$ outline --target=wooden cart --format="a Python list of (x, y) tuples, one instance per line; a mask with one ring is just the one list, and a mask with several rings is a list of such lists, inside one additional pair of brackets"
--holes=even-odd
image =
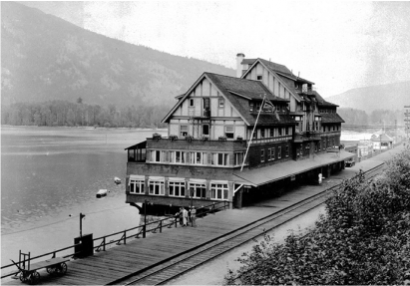
[(37, 271), (43, 268), (46, 268), (47, 272), (54, 275), (64, 275), (67, 271), (67, 266), (66, 262), (70, 260), (66, 258), (53, 258), (31, 264), (28, 260), (27, 267), (23, 266), (22, 268), (20, 263), (17, 263), (12, 260), (12, 261), (20, 271), (20, 280), (25, 283), (34, 284), (38, 282), (40, 278), (40, 273)]

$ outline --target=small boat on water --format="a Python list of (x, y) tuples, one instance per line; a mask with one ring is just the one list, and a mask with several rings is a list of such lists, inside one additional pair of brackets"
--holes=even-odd
[(97, 192), (96, 197), (99, 198), (106, 196), (108, 194), (108, 190), (106, 189), (101, 189)]
[(121, 179), (119, 177), (115, 177), (114, 180), (114, 181), (117, 185), (120, 184), (121, 184)]

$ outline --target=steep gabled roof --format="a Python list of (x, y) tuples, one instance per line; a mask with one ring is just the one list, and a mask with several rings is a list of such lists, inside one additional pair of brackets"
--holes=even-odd
[[(208, 77), (224, 95), (250, 126), (254, 125), (256, 120), (256, 115), (251, 113), (249, 109), (249, 100), (244, 97), (252, 99), (262, 100), (263, 96), (266, 96), (266, 99), (275, 102), (285, 103), (289, 101), (287, 100), (276, 96), (271, 93), (262, 82), (258, 81), (215, 74), (210, 73), (206, 73)], [(272, 119), (272, 125), (276, 122), (285, 122), (281, 119), (279, 120)], [(266, 117), (276, 117), (273, 113), (271, 114), (267, 114)], [(237, 94), (243, 95), (239, 97)]]
[(244, 96), (251, 99), (262, 99), (265, 94), (267, 99), (273, 101), (277, 101), (288, 102), (288, 100), (278, 97), (272, 94), (266, 87), (262, 82), (258, 81), (239, 78), (209, 73), (205, 73), (219, 89), (221, 91), (225, 91), (230, 92)]
[(338, 106), (338, 105), (331, 103), (325, 100), (324, 99), (317, 91), (311, 91), (310, 93), (314, 94), (317, 100), (317, 104), (320, 106), (339, 107)]
[(314, 84), (314, 82), (310, 81), (300, 77), (296, 77), (296, 81), (299, 82), (307, 83), (312, 84)]
[[(290, 91), (295, 98), (296, 100), (300, 102), (301, 100), (300, 96), (295, 92), (295, 89), (293, 85), (288, 82), (288, 81), (283, 79), (283, 77), (287, 78), (291, 80), (296, 80), (296, 78), (286, 66), (275, 63), (263, 59), (257, 58), (259, 59), (254, 60), (252, 65), (242, 76), (243, 79), (255, 65), (259, 62), (267, 69), (273, 74), (277, 76), (278, 80)], [(250, 61), (248, 63), (246, 59), (241, 62), (250, 64), (251, 60), (247, 59)]]
[[(249, 111), (249, 100), (262, 100), (264, 96), (270, 101), (283, 104), (289, 102), (289, 100), (278, 97), (271, 93), (262, 82), (258, 81), (221, 75), (210, 73), (204, 73), (182, 97), (178, 96), (179, 101), (178, 102), (165, 117), (162, 122), (166, 122), (175, 111), (182, 103), (197, 85), (205, 77), (213, 83), (217, 89), (226, 100), (228, 100), (233, 107), (240, 115), (247, 125), (251, 126), (255, 124), (256, 116)], [(274, 117), (277, 119), (271, 119), (272, 124), (275, 123), (288, 123), (289, 118), (286, 118), (280, 115), (278, 120), (276, 115), (272, 113), (272, 114), (263, 115), (269, 117)]]
[(322, 119), (321, 120), (322, 124), (333, 123), (344, 123), (345, 121), (336, 113), (322, 113), (320, 114)]

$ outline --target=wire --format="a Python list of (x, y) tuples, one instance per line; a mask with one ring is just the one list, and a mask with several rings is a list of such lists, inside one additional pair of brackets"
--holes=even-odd
[[(79, 217), (79, 215), (74, 215), (76, 216), (71, 216), (67, 218), (57, 221), (46, 224), (43, 225), (30, 228), (16, 231), (12, 232), (4, 233), (2, 230), (2, 236), (5, 236), (13, 234), (20, 233), (27, 231), (41, 228), (56, 224), (69, 220), (73, 218)], [(110, 210), (114, 210), (124, 208), (129, 206), (121, 206), (123, 207), (111, 208), (105, 209), (97, 211), (86, 213), (86, 215), (98, 213)]]

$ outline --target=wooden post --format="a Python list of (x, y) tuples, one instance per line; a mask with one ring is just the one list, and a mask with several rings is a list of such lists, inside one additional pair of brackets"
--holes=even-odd
[(162, 232), (162, 220), (160, 220), (160, 223), (159, 228), (161, 234)]
[(126, 244), (126, 229), (124, 232), (124, 244)]

